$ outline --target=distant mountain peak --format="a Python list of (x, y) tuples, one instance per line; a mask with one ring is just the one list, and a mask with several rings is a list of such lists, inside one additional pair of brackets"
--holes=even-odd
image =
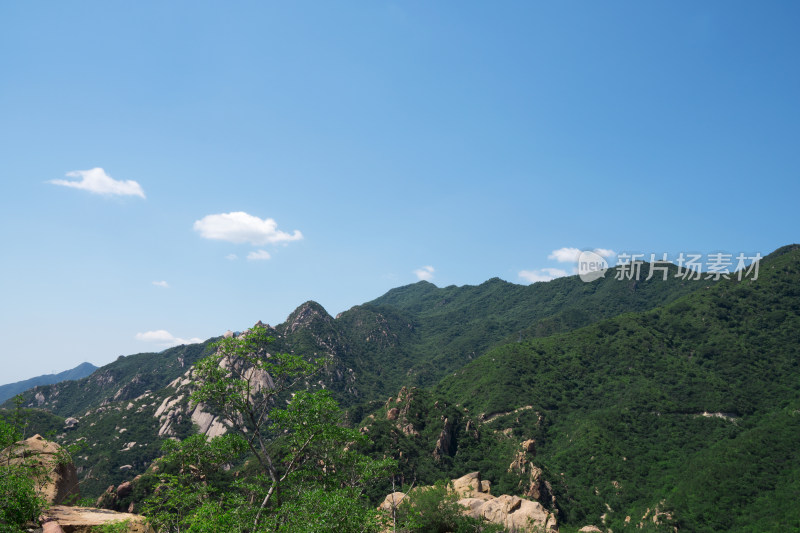
[(314, 301), (307, 301), (301, 305), (290, 314), (285, 323), (287, 332), (291, 333), (299, 329), (308, 327), (317, 322), (322, 322), (329, 324), (333, 321), (333, 317), (326, 311), (322, 305)]
[(91, 363), (85, 362), (72, 369), (55, 374), (48, 374), (13, 383), (5, 384), (0, 386), (0, 404), (20, 393), (37, 386), (53, 384), (69, 380), (76, 380), (88, 376), (98, 368)]

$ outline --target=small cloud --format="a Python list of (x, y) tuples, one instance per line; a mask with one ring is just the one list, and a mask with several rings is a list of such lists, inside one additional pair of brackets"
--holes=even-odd
[[(576, 263), (582, 251), (581, 249), (570, 247), (565, 247), (553, 251), (548, 255), (548, 259), (555, 260), (559, 262)], [(614, 251), (609, 249), (596, 248), (593, 251), (602, 257), (607, 258), (616, 255)]]
[(121, 181), (115, 180), (105, 173), (104, 169), (98, 167), (88, 170), (79, 170), (66, 173), (67, 178), (80, 178), (77, 180), (69, 180), (57, 179), (48, 181), (52, 184), (84, 190), (97, 194), (112, 196), (116, 195), (121, 196), (138, 196), (145, 199), (144, 191), (137, 181), (127, 180)]
[(238, 257), (236, 254), (230, 253), (232, 254), (228, 254), (225, 258), (230, 261), (234, 261), (238, 259)]
[(151, 283), (155, 286), (163, 288), (169, 288), (169, 285), (167, 281), (154, 281)]
[(271, 256), (267, 251), (263, 250), (259, 250), (255, 251), (251, 251), (247, 256), (247, 259), (251, 261), (266, 260), (270, 260)]
[(414, 269), (413, 273), (417, 276), (418, 280), (423, 280), (428, 281), (433, 278), (434, 271), (435, 271), (434, 267), (428, 265), (418, 269)]
[(607, 249), (597, 248), (593, 250), (593, 251), (602, 257), (607, 258), (609, 258), (617, 254), (613, 250)]
[(579, 256), (581, 252), (581, 250), (577, 248), (569, 248), (566, 247), (555, 250), (548, 255), (548, 259), (555, 260), (559, 262), (577, 262)]
[(267, 244), (287, 243), (293, 241), (303, 239), (301, 232), (297, 230), (290, 234), (277, 229), (277, 222), (272, 218), (262, 219), (244, 212), (232, 212), (228, 213), (207, 215), (194, 223), (193, 227), (204, 239), (221, 240), (239, 244), (244, 243), (249, 243), (255, 246), (261, 246)]
[(165, 330), (154, 330), (136, 334), (135, 338), (140, 341), (152, 343), (165, 347), (174, 346), (184, 344), (191, 344), (202, 343), (204, 339), (196, 338), (185, 339), (174, 336)]
[(523, 270), (518, 273), (519, 277), (531, 283), (545, 281), (550, 281), (557, 278), (569, 275), (565, 270), (554, 268), (544, 268), (537, 270)]

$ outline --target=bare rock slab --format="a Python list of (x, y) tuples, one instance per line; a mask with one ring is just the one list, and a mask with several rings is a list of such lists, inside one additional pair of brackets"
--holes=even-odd
[(126, 533), (154, 533), (153, 529), (146, 523), (144, 517), (135, 514), (118, 512), (102, 509), (83, 507), (75, 507), (56, 505), (51, 507), (47, 512), (48, 524), (55, 523), (59, 525), (64, 533), (91, 533), (94, 527), (113, 523), (126, 522), (127, 526)]

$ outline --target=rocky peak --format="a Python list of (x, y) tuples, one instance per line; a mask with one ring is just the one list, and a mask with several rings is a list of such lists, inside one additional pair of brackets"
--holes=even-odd
[[(513, 460), (508, 469), (508, 472), (515, 472), (520, 476), (520, 480), (517, 489), (523, 492), (524, 496), (542, 503), (545, 507), (556, 510), (556, 500), (550, 483), (545, 479), (543, 470), (534, 464), (533, 459), (536, 453), (536, 443), (535, 439), (527, 439), (522, 442)], [(527, 473), (527, 480), (524, 478)]]
[(301, 305), (293, 312), (288, 317), (285, 325), (287, 333), (292, 333), (299, 329), (308, 327), (316, 323), (321, 322), (327, 325), (331, 324), (333, 319), (321, 305), (313, 301), (307, 301)]

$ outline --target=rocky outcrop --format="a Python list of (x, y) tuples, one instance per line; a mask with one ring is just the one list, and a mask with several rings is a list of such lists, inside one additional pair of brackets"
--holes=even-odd
[(449, 418), (444, 418), (443, 427), (437, 440), (433, 453), (433, 455), (436, 461), (440, 461), (444, 455), (453, 455), (452, 445), (453, 443), (453, 425)]
[(514, 472), (520, 475), (520, 481), (517, 488), (521, 490), (524, 496), (540, 502), (550, 509), (556, 509), (556, 502), (552, 487), (548, 481), (544, 479), (542, 469), (533, 464), (532, 460), (535, 453), (535, 439), (527, 439), (520, 444), (521, 449), (518, 451), (508, 469), (508, 472)]
[[(140, 508), (141, 500), (135, 497), (138, 491), (139, 498), (141, 498), (143, 492), (146, 493), (151, 489), (147, 488), (143, 491), (136, 489), (140, 487), (139, 483), (143, 476), (138, 474), (132, 480), (122, 482), (118, 486), (110, 485), (98, 498), (94, 504), (95, 508), (117, 511), (126, 511), (129, 513), (134, 513)], [(159, 469), (156, 463), (150, 467), (148, 472), (155, 473)]]
[(418, 436), (419, 432), (408, 419), (408, 415), (416, 392), (416, 388), (410, 388), (402, 387), (399, 392), (397, 398), (389, 397), (385, 404), (387, 420), (395, 422), (396, 427), (404, 434), (408, 436)]
[[(529, 531), (557, 533), (558, 529), (556, 516), (538, 502), (510, 495), (493, 496), (490, 492), (490, 482), (482, 480), (479, 472), (474, 472), (451, 481), (449, 490), (453, 492), (459, 497), (458, 503), (463, 509), (464, 514), (473, 518), (485, 520), (492, 523), (501, 525), (510, 531), (523, 532)], [(395, 492), (387, 495), (379, 507), (379, 510), (391, 512), (392, 508), (401, 504), (407, 495), (401, 492)], [(412, 490), (412, 499), (414, 491), (430, 489), (432, 487), (419, 487)]]
[(43, 532), (48, 533), (93, 533), (97, 531), (103, 526), (122, 522), (126, 523), (125, 533), (154, 533), (153, 529), (148, 525), (142, 516), (129, 513), (123, 513), (102, 509), (83, 507), (72, 507), (56, 505), (49, 508), (43, 521), (44, 525)]
[[(649, 507), (646, 511), (638, 525), (639, 528), (643, 528), (648, 520), (652, 520), (653, 524), (668, 524), (673, 521), (673, 517), (671, 513), (663, 510), (663, 506), (666, 504), (663, 500), (655, 506), (651, 515), (651, 510)], [(677, 530), (676, 526), (675, 530)]]
[(453, 491), (461, 498), (477, 498), (485, 500), (490, 499), (485, 496), (493, 497), (489, 494), (490, 490), (490, 484), (488, 480), (482, 480), (479, 472), (473, 472), (451, 481)]
[[(176, 427), (188, 419), (198, 427), (198, 432), (204, 434), (210, 439), (227, 433), (229, 429), (228, 421), (210, 412), (205, 404), (191, 405), (190, 396), (197, 386), (197, 378), (194, 368), (190, 368), (185, 373), (168, 384), (167, 388), (172, 393), (163, 398), (162, 402), (154, 414), (160, 425), (158, 433), (160, 437), (176, 437)], [(225, 357), (220, 361), (219, 366), (227, 370), (233, 370), (250, 384), (248, 388), (251, 399), (262, 391), (274, 388), (275, 384), (271, 376), (265, 370), (249, 366), (246, 362)], [(230, 335), (240, 337), (248, 334), (249, 330), (237, 335)], [(255, 326), (264, 326), (260, 321)]]
[(551, 531), (557, 531), (557, 526), (554, 515), (548, 512), (540, 503), (515, 496), (507, 495), (503, 495), (490, 499), (471, 509), (466, 514), (474, 518), (482, 518), (490, 522), (503, 525), (507, 529), (513, 531), (539, 531), (543, 529)]
[(49, 441), (37, 434), (0, 452), (3, 461), (8, 460), (11, 464), (24, 465), (30, 468), (31, 474), (37, 481), (36, 490), (49, 504), (60, 504), (65, 502), (74, 501), (80, 498), (76, 468), (66, 452), (58, 444)]
[(175, 436), (175, 427), (185, 420), (190, 420), (198, 426), (198, 432), (206, 435), (209, 439), (224, 434), (228, 431), (228, 427), (221, 418), (206, 411), (203, 403), (192, 407), (189, 397), (194, 387), (194, 370), (190, 369), (182, 377), (175, 380), (169, 384), (175, 393), (164, 398), (161, 404), (155, 412), (154, 417), (158, 419), (160, 425), (158, 433), (159, 437), (168, 437)]

